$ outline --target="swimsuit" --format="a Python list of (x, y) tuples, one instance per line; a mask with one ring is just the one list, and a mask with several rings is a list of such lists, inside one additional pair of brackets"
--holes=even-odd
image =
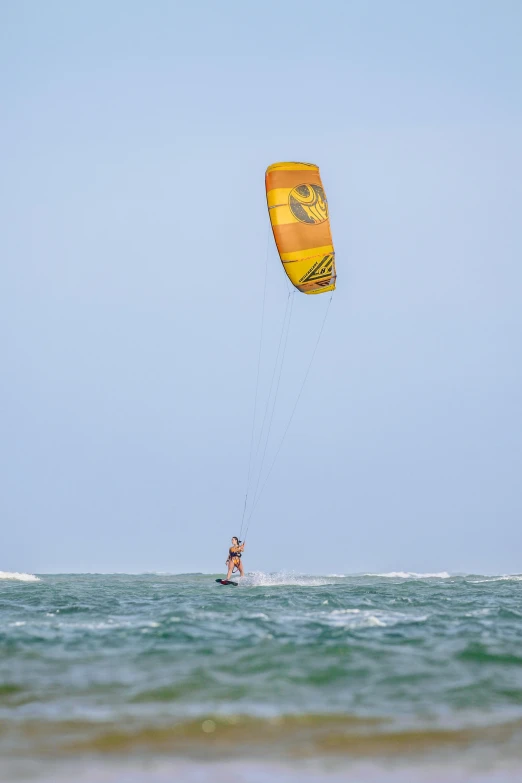
[(239, 552), (239, 547), (231, 547), (229, 551), (229, 559), (233, 564), (234, 570), (239, 569), (240, 561), (242, 554), (240, 550)]

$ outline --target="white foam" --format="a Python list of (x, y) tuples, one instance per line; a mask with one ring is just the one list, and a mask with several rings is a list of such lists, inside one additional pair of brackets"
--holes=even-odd
[(483, 617), (492, 614), (493, 610), (490, 608), (481, 608), (483, 609), (473, 610), (469, 612), (464, 615), (466, 617)]
[(330, 612), (327, 616), (322, 618), (330, 625), (351, 629), (355, 629), (367, 627), (392, 627), (398, 624), (423, 623), (428, 619), (427, 615), (417, 616), (413, 616), (398, 612), (394, 612), (382, 610), (337, 609)]
[(333, 583), (324, 577), (315, 577), (289, 572), (266, 573), (262, 572), (251, 572), (244, 577), (239, 582), (240, 586), (257, 587), (290, 586), (298, 586), (311, 587), (328, 585)]
[(424, 579), (435, 578), (442, 579), (451, 578), (451, 576), (448, 572), (426, 573), (406, 572), (398, 571), (400, 572), (378, 573), (368, 573), (363, 575), (366, 576), (387, 578), (414, 579)]
[(501, 576), (494, 576), (482, 579), (474, 580), (469, 580), (470, 583), (485, 583), (503, 581), (522, 581), (522, 575), (505, 575)]
[(37, 576), (30, 574), (14, 572), (6, 572), (0, 571), (0, 579), (21, 581), (30, 582), (41, 581)]

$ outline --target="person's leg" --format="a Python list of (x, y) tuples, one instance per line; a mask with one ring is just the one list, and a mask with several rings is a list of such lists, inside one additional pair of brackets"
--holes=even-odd
[(244, 574), (243, 566), (240, 560), (238, 566), (241, 578), (242, 576), (243, 578)]
[(233, 560), (230, 560), (228, 564), (228, 572), (226, 578), (226, 580), (230, 580), (234, 568), (234, 564)]

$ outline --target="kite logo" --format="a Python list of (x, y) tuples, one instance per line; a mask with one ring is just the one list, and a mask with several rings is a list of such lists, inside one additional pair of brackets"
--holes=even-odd
[(311, 224), (318, 224), (322, 223), (328, 219), (328, 208), (324, 190), (320, 185), (312, 184), (302, 184), (293, 188), (289, 195), (289, 207), (294, 217), (300, 222)]
[(304, 283), (314, 281), (325, 277), (330, 278), (332, 277), (334, 265), (334, 254), (331, 253), (324, 256), (321, 260), (317, 261), (299, 281), (299, 283)]

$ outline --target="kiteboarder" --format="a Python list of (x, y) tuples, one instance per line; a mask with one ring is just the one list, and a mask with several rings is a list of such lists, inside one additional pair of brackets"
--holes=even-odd
[(226, 562), (228, 569), (226, 580), (230, 580), (231, 575), (237, 570), (239, 571), (241, 577), (243, 577), (244, 573), (241, 559), (245, 544), (241, 542), (235, 535), (231, 540), (231, 546), (229, 549), (229, 555)]

